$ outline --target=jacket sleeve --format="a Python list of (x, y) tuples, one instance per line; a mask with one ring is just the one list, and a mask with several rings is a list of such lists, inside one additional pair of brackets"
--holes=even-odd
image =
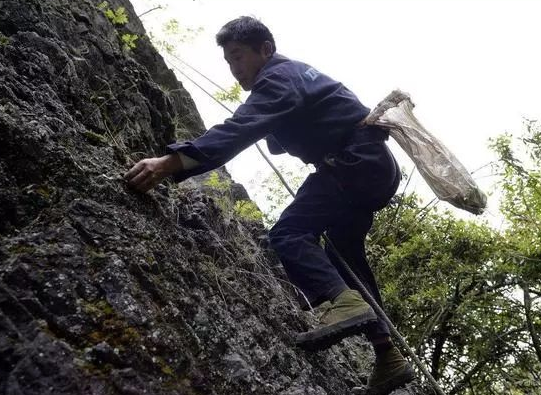
[(277, 71), (259, 77), (253, 87), (252, 92), (244, 104), (237, 109), (231, 118), (226, 119), (224, 123), (212, 127), (203, 135), (192, 141), (167, 145), (167, 153), (180, 152), (200, 162), (197, 167), (177, 173), (173, 177), (176, 182), (180, 182), (190, 177), (207, 172), (223, 165), (243, 150), (267, 135), (272, 131), (280, 128), (301, 104), (302, 99), (293, 81), (286, 75)]
[(275, 137), (271, 134), (270, 134), (266, 136), (266, 139), (267, 147), (270, 153), (276, 155), (281, 154), (286, 152), (284, 149)]

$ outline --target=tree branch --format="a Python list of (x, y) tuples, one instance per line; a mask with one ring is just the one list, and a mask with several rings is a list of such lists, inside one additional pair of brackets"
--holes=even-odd
[(439, 377), (439, 370), (441, 357), (443, 352), (443, 348), (448, 337), (449, 333), (449, 322), (452, 318), (455, 310), (458, 306), (460, 302), (460, 281), (456, 285), (455, 292), (452, 300), (447, 310), (442, 316), (441, 323), (440, 327), (435, 336), (435, 343), (434, 350), (432, 356), (431, 373), (436, 381)]
[(535, 330), (534, 324), (533, 322), (531, 309), (532, 305), (532, 301), (527, 282), (523, 282), (522, 287), (524, 298), (524, 307), (527, 327), (531, 337), (533, 346), (540, 364), (541, 362), (541, 342)]
[(517, 333), (525, 329), (524, 327), (513, 329), (506, 333), (500, 335), (497, 339), (492, 339), (490, 347), (492, 350), (486, 353), (487, 357), (478, 361), (455, 385), (448, 393), (448, 395), (454, 395), (463, 389), (463, 387), (469, 384), (471, 380), (484, 366), (490, 362), (493, 362), (499, 359), (500, 357), (505, 356), (508, 350), (502, 347), (504, 338), (515, 335)]
[(157, 6), (144, 12), (139, 15), (138, 14), (138, 18), (140, 18), (145, 15), (153, 11), (158, 9), (162, 9), (162, 6)]

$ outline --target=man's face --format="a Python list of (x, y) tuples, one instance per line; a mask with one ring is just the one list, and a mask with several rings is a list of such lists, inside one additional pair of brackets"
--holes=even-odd
[(258, 73), (272, 55), (272, 47), (269, 42), (265, 42), (261, 47), (260, 51), (254, 51), (250, 46), (234, 41), (230, 41), (223, 48), (225, 59), (229, 65), (232, 74), (246, 92), (247, 91), (251, 90), (255, 82), (255, 79)]

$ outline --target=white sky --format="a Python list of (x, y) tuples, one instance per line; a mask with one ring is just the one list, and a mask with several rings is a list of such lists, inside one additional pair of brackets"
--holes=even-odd
[[(396, 87), (408, 92), (416, 105), (415, 114), (428, 129), (448, 146), (471, 172), (495, 159), (488, 148), (488, 139), (504, 132), (520, 132), (523, 118), (541, 119), (541, 2), (512, 0), (503, 1), (383, 0), (275, 0), (271, 1), (257, 0), (132, 0), (138, 15), (158, 4), (169, 4), (165, 11), (157, 10), (141, 18), (148, 30), (159, 30), (161, 25), (170, 18), (175, 18), (184, 26), (205, 28), (192, 43), (183, 45), (178, 52), (183, 59), (220, 84), (230, 86), (234, 81), (214, 39), (216, 32), (228, 21), (242, 15), (252, 15), (262, 20), (273, 33), (279, 53), (310, 64), (321, 71), (342, 82), (355, 93), (366, 106), (373, 107)], [(244, 184), (253, 195), (262, 176), (268, 173), (267, 166), (254, 148), (250, 148), (227, 165), (235, 180)], [(207, 127), (220, 123), (229, 115), (177, 72), (178, 77), (192, 95)], [(419, 190), (428, 201), (433, 197), (417, 173), (407, 190)], [(488, 169), (474, 174), (483, 190), (490, 192), (493, 177), (488, 177)], [(484, 218), (492, 223), (497, 216), (497, 201), (492, 198)], [(398, 146), (392, 143), (391, 148), (404, 167), (411, 168), (411, 164)], [(211, 93), (217, 89), (200, 80)], [(279, 163), (287, 156), (273, 156)]]

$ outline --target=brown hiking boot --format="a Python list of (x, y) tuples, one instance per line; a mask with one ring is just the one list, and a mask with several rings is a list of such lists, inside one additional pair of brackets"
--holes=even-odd
[(368, 303), (364, 301), (358, 291), (348, 289), (341, 293), (332, 303), (319, 319), (320, 323), (315, 330), (297, 334), (295, 339), (296, 345), (307, 350), (313, 351), (325, 349), (339, 342), (344, 338), (354, 335), (362, 333), (369, 322), (373, 322), (377, 320), (377, 316)]
[(376, 357), (376, 363), (373, 371), (368, 381), (368, 387), (365, 395), (386, 395), (414, 379), (414, 371), (410, 365), (395, 346), (386, 351), (381, 355)]

